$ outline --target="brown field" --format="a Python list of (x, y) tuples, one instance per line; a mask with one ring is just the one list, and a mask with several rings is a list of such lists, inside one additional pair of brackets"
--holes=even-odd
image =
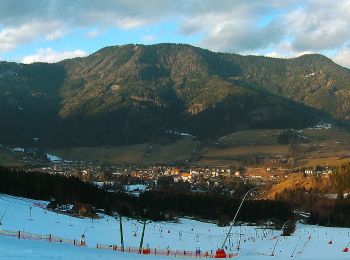
[(309, 141), (298, 145), (297, 148), (296, 153), (298, 157), (297, 164), (299, 166), (331, 165), (339, 165), (346, 162), (350, 162), (350, 133), (341, 130), (335, 129), (304, 129), (303, 134), (307, 139)]
[(283, 130), (279, 129), (252, 129), (254, 130), (249, 130), (237, 132), (231, 134), (220, 138), (216, 141), (220, 145), (229, 145), (240, 146), (257, 145), (261, 146), (268, 145), (274, 145), (278, 144), (277, 139), (279, 133)]
[(53, 154), (68, 160), (98, 161), (106, 162), (111, 163), (133, 163), (137, 164), (142, 162), (145, 153), (149, 144), (147, 142), (142, 144), (133, 145), (127, 146), (115, 146), (93, 147), (78, 147), (69, 149), (53, 150), (48, 153)]
[(318, 140), (320, 141), (324, 140), (331, 141), (336, 141), (343, 142), (349, 144), (350, 144), (350, 134), (348, 131), (344, 131), (340, 129), (335, 128), (327, 129), (312, 129), (308, 128), (303, 130), (303, 135), (314, 140)]
[(19, 166), (23, 165), (19, 160), (19, 159), (16, 155), (5, 149), (0, 148), (0, 165), (3, 166)]
[(195, 165), (200, 166), (205, 166), (218, 167), (222, 167), (235, 166), (239, 167), (241, 166), (241, 162), (232, 159), (228, 160), (222, 159), (204, 158), (200, 158), (195, 164)]
[[(210, 145), (198, 150), (199, 143), (188, 138), (184, 138), (169, 144), (146, 143), (127, 146), (82, 147), (78, 147), (70, 149), (56, 150), (48, 152), (64, 158), (74, 160), (100, 161), (114, 163), (146, 164), (175, 162), (192, 160), (194, 158), (198, 158), (197, 165), (220, 166), (230, 166), (235, 165), (240, 166), (242, 158), (256, 156), (263, 157), (284, 156), (288, 158), (295, 157), (295, 166), (300, 167), (322, 165), (339, 165), (350, 160), (350, 132), (346, 132), (338, 129), (332, 129), (304, 129), (302, 135), (306, 137), (303, 141), (294, 146), (278, 144), (277, 137), (282, 130), (276, 129), (260, 129), (237, 132), (220, 138), (216, 141), (216, 145)], [(14, 160), (11, 154), (3, 155), (0, 154), (4, 161), (9, 161)]]
[(247, 168), (245, 173), (244, 174), (244, 175), (249, 176), (258, 176), (265, 177), (265, 178), (269, 177), (274, 174), (266, 170), (266, 168)]
[(345, 163), (350, 162), (350, 158), (346, 159), (340, 159), (337, 157), (324, 157), (320, 158), (312, 158), (302, 159), (297, 161), (297, 166), (302, 167), (313, 167), (318, 165), (329, 166), (338, 166)]
[(153, 146), (149, 154), (145, 156), (144, 163), (148, 164), (155, 163), (164, 163), (175, 162), (179, 161), (190, 160), (195, 150), (199, 143), (187, 138), (185, 138), (168, 145), (153, 144)]
[(212, 157), (231, 156), (233, 157), (243, 155), (286, 155), (290, 153), (290, 146), (288, 145), (273, 145), (269, 146), (265, 145), (266, 146), (241, 146), (226, 148), (210, 147), (212, 148), (204, 148), (202, 151), (202, 155)]
[(331, 129), (304, 129), (302, 135), (307, 138), (300, 142), (295, 146), (278, 144), (278, 134), (283, 130), (277, 129), (259, 129), (237, 132), (218, 139), (215, 145), (204, 147), (201, 152), (201, 157), (197, 164), (202, 165), (236, 165), (239, 161), (238, 157), (260, 156), (265, 157), (283, 155), (281, 156), (291, 157), (295, 156), (295, 166), (300, 167), (305, 166), (328, 165), (339, 165), (350, 160), (350, 132), (345, 131), (333, 128)]
[(90, 147), (77, 147), (69, 149), (51, 150), (49, 153), (60, 157), (69, 160), (94, 161), (113, 163), (143, 164), (166, 163), (186, 160), (190, 159), (198, 143), (185, 138), (168, 145), (150, 143), (146, 143), (126, 146), (112, 146)]
[(217, 146), (207, 147), (203, 148), (201, 152), (201, 156), (200, 160), (196, 162), (197, 165), (220, 166), (241, 166), (242, 164), (241, 159), (245, 157), (258, 156), (263, 156), (267, 157), (274, 156), (290, 156), (290, 145), (265, 145), (263, 146), (241, 146), (233, 147), (221, 148)]

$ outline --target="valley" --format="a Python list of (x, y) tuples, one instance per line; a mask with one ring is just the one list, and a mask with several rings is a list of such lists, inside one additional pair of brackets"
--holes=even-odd
[(70, 260), (123, 259), (128, 260), (202, 259), (283, 260), (287, 259), (322, 260), (350, 259), (350, 0), (237, 1), (192, 0), (91, 0), (87, 1), (49, 0), (0, 0), (0, 260)]

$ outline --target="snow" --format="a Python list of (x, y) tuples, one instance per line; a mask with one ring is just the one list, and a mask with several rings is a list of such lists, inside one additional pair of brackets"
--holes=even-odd
[(49, 161), (50, 160), (52, 162), (56, 163), (62, 161), (62, 158), (59, 157), (54, 155), (48, 154), (46, 154)]
[(109, 250), (100, 250), (92, 248), (76, 247), (68, 245), (55, 243), (50, 243), (43, 241), (22, 240), (1, 236), (0, 237), (0, 259), (5, 260), (25, 259), (28, 260), (49, 259), (62, 260), (70, 259), (79, 260), (94, 260), (98, 259), (111, 260), (119, 259), (132, 260), (150, 260), (155, 259), (162, 260), (169, 259), (169, 257), (157, 257), (132, 254), (117, 252)]
[[(47, 259), (51, 258), (58, 259), (96, 259), (100, 257), (104, 259), (169, 259), (169, 257), (145, 256), (129, 253), (122, 253), (110, 250), (96, 249), (96, 243), (110, 245), (114, 244), (120, 246), (120, 239), (119, 220), (109, 216), (101, 215), (101, 219), (76, 218), (49, 211), (44, 208), (48, 202), (32, 200), (0, 194), (0, 219), (3, 215), (1, 222), (0, 230), (24, 231), (39, 234), (51, 234), (68, 239), (80, 239), (81, 235), (85, 232), (87, 247), (79, 247), (62, 243), (51, 243), (44, 241), (24, 240), (0, 235), (0, 259)], [(290, 258), (292, 254), (297, 259), (350, 259), (350, 253), (341, 252), (350, 242), (350, 228), (332, 228), (308, 225), (298, 224), (296, 232), (291, 237), (282, 237), (280, 231), (268, 229), (257, 226), (234, 226), (232, 235), (228, 242), (226, 251), (236, 253), (239, 238), (241, 233), (241, 241), (238, 259), (271, 259), (270, 253), (274, 252), (274, 258), (279, 260)], [(177, 222), (147, 222), (144, 241), (144, 246), (148, 245), (151, 249), (194, 250), (199, 247), (203, 251), (214, 251), (221, 246), (229, 227), (222, 228), (212, 223), (201, 222), (187, 218), (182, 218)], [(133, 219), (123, 218), (124, 242), (126, 247), (130, 246), (135, 247), (139, 246), (143, 224)], [(332, 240), (332, 244), (327, 243)]]
[(11, 151), (16, 152), (24, 152), (24, 148), (18, 147), (14, 147), (16, 148), (11, 149)]
[(174, 130), (166, 130), (166, 133), (177, 135), (182, 136), (194, 138), (195, 136), (188, 133), (181, 132)]
[(324, 123), (320, 122), (321, 123), (317, 123), (315, 126), (308, 128), (311, 129), (331, 129), (333, 127), (332, 124), (328, 123)]
[(311, 73), (305, 76), (307, 78), (311, 76), (314, 76), (315, 74), (315, 72)]
[(105, 185), (112, 185), (115, 183), (112, 181), (97, 181), (93, 182), (97, 187), (101, 188)]
[(131, 185), (125, 185), (124, 187), (126, 192), (132, 195), (137, 196), (138, 196), (147, 189), (147, 185), (141, 184), (135, 184)]

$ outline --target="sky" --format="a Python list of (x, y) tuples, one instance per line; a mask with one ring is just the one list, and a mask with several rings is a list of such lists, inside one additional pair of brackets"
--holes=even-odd
[(0, 60), (30, 63), (38, 61), (53, 62), (68, 58), (88, 55), (106, 46), (134, 43), (142, 44), (171, 43), (185, 43), (208, 49), (213, 51), (287, 58), (309, 53), (321, 53), (341, 65), (350, 68), (350, 0), (0, 0)]

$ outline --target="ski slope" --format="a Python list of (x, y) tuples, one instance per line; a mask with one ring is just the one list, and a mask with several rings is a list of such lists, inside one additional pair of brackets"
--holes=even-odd
[[(96, 249), (96, 244), (113, 245), (121, 246), (120, 238), (119, 221), (112, 217), (103, 215), (97, 220), (75, 218), (49, 211), (44, 208), (47, 202), (9, 196), (1, 193), (0, 200), (0, 216), (2, 224), (0, 230), (22, 231), (38, 234), (50, 234), (64, 238), (80, 240), (81, 234), (85, 233), (87, 247), (77, 247), (72, 245), (42, 241), (24, 240), (0, 235), (0, 259), (43, 259), (53, 258), (58, 259), (95, 259), (99, 257), (106, 259), (115, 259), (116, 255), (122, 259), (167, 259), (171, 257), (157, 256), (147, 256), (128, 253), (122, 253), (105, 249)], [(234, 253), (239, 252), (238, 258), (245, 259), (271, 259), (273, 254), (274, 259), (296, 258), (301, 259), (350, 259), (350, 254), (342, 251), (350, 241), (349, 233), (350, 229), (346, 228), (330, 228), (298, 224), (296, 232), (290, 237), (281, 237), (279, 231), (252, 226), (237, 226), (233, 228), (232, 235), (228, 241), (226, 251)], [(222, 228), (214, 224), (183, 218), (178, 223), (160, 222), (147, 222), (144, 240), (144, 246), (152, 249), (187, 250), (195, 251), (197, 249), (211, 253), (220, 247), (228, 231), (228, 227)], [(123, 229), (125, 246), (138, 247), (140, 242), (143, 224), (133, 219), (123, 218)], [(240, 251), (236, 250), (240, 243)]]

